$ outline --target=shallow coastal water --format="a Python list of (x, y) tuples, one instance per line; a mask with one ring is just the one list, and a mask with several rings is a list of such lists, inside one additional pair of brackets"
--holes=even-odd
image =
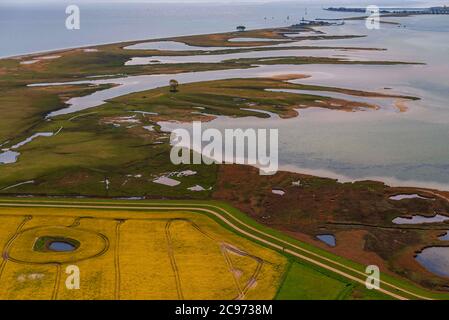
[[(161, 56), (139, 57), (135, 57), (126, 62), (125, 65), (136, 65), (159, 64), (167, 64), (190, 63), (218, 63), (227, 60), (245, 58), (252, 58), (256, 57), (257, 53), (255, 52), (249, 52), (247, 53), (226, 54), (220, 55), (202, 55), (180, 56)], [(273, 56), (277, 54), (281, 55), (286, 53), (286, 56), (290, 56), (293, 53), (289, 52), (271, 51), (264, 51), (257, 54), (261, 57), (266, 57), (271, 55)]]
[[(381, 180), (393, 185), (407, 185), (449, 189), (449, 109), (447, 105), (449, 98), (449, 66), (447, 59), (449, 52), (445, 31), (449, 30), (449, 19), (444, 16), (429, 17), (412, 17), (397, 20), (407, 24), (407, 28), (399, 28), (394, 25), (383, 25), (380, 31), (364, 29), (364, 21), (349, 21), (343, 26), (322, 27), (321, 31), (333, 34), (367, 34), (366, 38), (315, 41), (307, 40), (299, 43), (303, 45), (329, 45), (329, 50), (312, 50), (313, 54), (337, 55), (332, 46), (355, 46), (387, 48), (387, 51), (362, 51), (346, 50), (337, 53), (346, 57), (375, 60), (399, 60), (423, 62), (427, 65), (398, 65), (394, 66), (350, 65), (282, 65), (262, 66), (250, 69), (202, 72), (178, 74), (175, 78), (181, 83), (232, 78), (264, 77), (287, 73), (308, 74), (310, 78), (296, 81), (301, 83), (416, 96), (423, 100), (406, 103), (407, 112), (399, 113), (391, 107), (392, 101), (376, 99), (384, 108), (375, 112), (364, 111), (351, 113), (320, 109), (299, 110), (299, 117), (290, 120), (249, 118), (243, 119), (231, 119), (220, 117), (210, 123), (204, 124), (205, 128), (279, 128), (280, 164), (282, 169), (338, 178), (343, 181), (362, 179), (372, 179)], [(75, 112), (102, 104), (104, 100), (135, 92), (167, 85), (173, 75), (154, 75), (91, 81), (96, 84), (115, 83), (119, 86), (87, 96), (69, 100), (70, 107), (49, 114), (54, 116)], [(234, 57), (252, 56), (272, 58), (282, 52), (258, 52), (252, 54), (244, 53)], [(192, 61), (193, 57), (158, 57), (169, 63), (173, 62)], [(212, 55), (205, 59), (218, 60), (234, 55)], [(308, 54), (307, 50), (298, 50), (295, 54)]]
[[(205, 128), (211, 127), (224, 130), (226, 128), (278, 128), (280, 132), (280, 162), (283, 169), (339, 178), (343, 181), (366, 178), (372, 178), (385, 181), (391, 184), (402, 185), (406, 184), (419, 186), (445, 188), (449, 179), (449, 174), (444, 168), (448, 163), (448, 148), (446, 140), (442, 138), (448, 134), (448, 125), (414, 119), (404, 120), (408, 115), (399, 114), (395, 111), (360, 112), (350, 113), (320, 109), (299, 110), (299, 118), (285, 120), (273, 119), (231, 119), (220, 117), (209, 123), (204, 124)], [(122, 85), (111, 89), (98, 92), (90, 96), (70, 99), (71, 107), (49, 114), (53, 116), (74, 112), (102, 104), (104, 100), (125, 94), (166, 85), (172, 76), (143, 76), (114, 80)], [(301, 66), (268, 66), (256, 69), (217, 71), (192, 74), (180, 74), (175, 78), (182, 83), (238, 77), (251, 77), (290, 72), (304, 72)], [(110, 83), (112, 80), (102, 80), (95, 83)]]
[[(255, 58), (267, 58), (263, 60), (275, 60), (275, 58), (290, 57), (324, 57), (352, 61), (367, 61), (373, 58), (381, 59), (379, 58), (383, 51), (351, 50), (350, 52), (343, 48), (313, 49), (313, 47), (301, 49), (287, 50), (288, 49), (278, 50), (269, 50), (269, 48), (280, 47), (283, 45), (271, 45), (266, 50), (251, 52), (205, 55), (177, 56), (162, 56), (140, 57), (135, 57), (126, 62), (125, 65), (167, 64), (182, 63), (219, 63), (227, 60)], [(302, 42), (289, 43), (289, 46), (300, 46)]]
[(363, 103), (367, 103), (374, 106), (381, 107), (388, 110), (389, 109), (391, 110), (395, 108), (394, 103), (397, 99), (392, 98), (376, 97), (362, 97), (346, 94), (336, 92), (324, 91), (305, 90), (285, 89), (267, 89), (268, 91), (277, 92), (283, 92), (299, 94), (306, 95), (310, 95), (327, 97), (337, 99)]
[(44, 1), (29, 1), (25, 4), (14, 0), (5, 0), (0, 2), (0, 57), (9, 56), (41, 51), (48, 51), (57, 49), (133, 40), (153, 39), (176, 36), (230, 31), (235, 30), (237, 25), (243, 24), (249, 29), (287, 26), (299, 21), (305, 14), (306, 5), (308, 9), (306, 17), (312, 19), (319, 17), (342, 17), (354, 14), (321, 11), (325, 2), (317, 1), (305, 4), (301, 2), (271, 3), (227, 3), (221, 2), (197, 3), (191, 2), (165, 3), (161, 0), (157, 3), (146, 2), (89, 2), (85, 1), (76, 3), (79, 7), (81, 12), (81, 29), (75, 31), (65, 29), (65, 23), (67, 2), (63, 1), (48, 2)]

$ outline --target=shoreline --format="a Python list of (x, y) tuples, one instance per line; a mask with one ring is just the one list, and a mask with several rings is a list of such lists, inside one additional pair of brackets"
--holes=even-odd
[[(70, 46), (68, 47), (51, 49), (39, 51), (35, 51), (27, 53), (22, 53), (9, 56), (0, 56), (0, 60), (9, 59), (19, 59), (31, 57), (38, 55), (46, 54), (59, 53), (72, 50), (81, 49), (98, 48), (96, 47), (119, 45), (121, 49), (125, 49), (125, 47), (147, 42), (168, 41), (177, 41), (176, 38), (191, 37), (202, 35), (211, 35), (209, 34), (186, 34), (184, 35), (179, 35), (167, 37), (148, 38), (144, 39), (129, 40), (109, 42), (104, 42), (93, 44), (89, 44), (78, 46)], [(272, 30), (275, 28), (264, 28), (260, 29), (251, 29), (246, 31), (255, 31)], [(214, 33), (211, 34), (226, 34), (232, 32), (237, 32), (234, 30), (230, 31), (226, 31)], [(238, 46), (235, 47), (229, 46), (229, 49), (238, 49)], [(279, 27), (276, 29), (290, 28), (287, 26), (285, 27)], [(289, 40), (289, 38), (285, 38), (285, 40)], [(260, 46), (254, 46), (255, 48)], [(130, 51), (133, 49), (129, 49)]]
[[(333, 180), (340, 184), (350, 183), (353, 184), (364, 182), (378, 183), (383, 184), (387, 187), (395, 189), (407, 190), (411, 193), (420, 192), (429, 193), (441, 198), (449, 202), (449, 197), (445, 196), (444, 193), (449, 193), (449, 187), (437, 183), (425, 185), (419, 185), (422, 183), (411, 180), (402, 180), (386, 177), (351, 178), (331, 172), (327, 170), (301, 168), (289, 165), (280, 165), (278, 170), (275, 175), (280, 174), (295, 174), (317, 178)], [(123, 200), (130, 199), (137, 200), (166, 199), (181, 200), (185, 197), (171, 197), (173, 196), (160, 197), (151, 195), (147, 196), (133, 195), (131, 194), (126, 197), (91, 195), (81, 195), (76, 193), (70, 194), (60, 194), (32, 193), (28, 194), (22, 193), (0, 193), (0, 198), (6, 198), (10, 197), (19, 198), (36, 198), (40, 197), (57, 198), (104, 199), (110, 199)], [(228, 163), (216, 164), (219, 166), (240, 166), (259, 169), (256, 165)], [(409, 181), (411, 184), (405, 184)], [(21, 184), (27, 183), (23, 181)]]
[(370, 176), (358, 178), (353, 178), (333, 172), (329, 170), (323, 169), (312, 169), (302, 168), (292, 165), (280, 165), (280, 171), (284, 171), (289, 172), (310, 175), (316, 177), (335, 179), (341, 183), (354, 183), (364, 181), (370, 181), (374, 182), (383, 183), (389, 187), (398, 188), (425, 189), (443, 192), (449, 191), (449, 186), (441, 183), (435, 182), (429, 182), (410, 180), (403, 180), (392, 177), (374, 176)]
[[(429, 182), (409, 180), (402, 180), (391, 177), (387, 177), (378, 176), (359, 178), (353, 178), (324, 169), (309, 169), (287, 164), (280, 166), (280, 170), (283, 170), (294, 173), (299, 173), (321, 177), (335, 179), (340, 182), (352, 182), (369, 180), (384, 183), (394, 187), (427, 188), (438, 190), (440, 191), (449, 190), (449, 186), (436, 182)], [(227, 39), (230, 33), (237, 33), (234, 31), (230, 32), (224, 32), (201, 35), (186, 35), (162, 38), (146, 39), (123, 41), (110, 43), (89, 45), (78, 47), (72, 47), (53, 50), (30, 53), (8, 57), (1, 57), (0, 60), (7, 59), (16, 59), (31, 58), (36, 56), (61, 53), (73, 50), (94, 49), (99, 49), (103, 46), (117, 46), (123, 49), (124, 47), (136, 44), (148, 42), (167, 41), (176, 41), (189, 45), (193, 45), (197, 46), (197, 44), (190, 44), (182, 39), (187, 37), (214, 36), (221, 36)], [(286, 31), (290, 27), (279, 27), (277, 28), (269, 28), (249, 30), (244, 33), (253, 32), (272, 32), (277, 33), (281, 37), (282, 31)], [(411, 97), (399, 96), (394, 96), (398, 99), (397, 106), (400, 112), (405, 112), (406, 108), (401, 99)], [(283, 80), (290, 80), (296, 78), (291, 75), (285, 74), (277, 77), (287, 77)], [(262, 47), (261, 45), (253, 44), (254, 49)], [(360, 91), (363, 96), (371, 93), (364, 91)], [(313, 30), (313, 27), (302, 30), (305, 32)], [(239, 47), (229, 46), (229, 49), (239, 49)], [(377, 97), (389, 96), (379, 93)], [(280, 38), (287, 40), (295, 40), (293, 38)], [(349, 35), (347, 37), (353, 37)]]
[[(73, 50), (90, 49), (106, 46), (116, 46), (120, 49), (138, 52), (153, 51), (145, 49), (126, 49), (126, 47), (151, 42), (172, 41), (182, 43), (190, 46), (200, 48), (195, 50), (207, 50), (208, 45), (192, 44), (185, 40), (191, 38), (209, 36), (225, 36), (230, 34), (241, 35), (238, 31), (234, 30), (226, 31), (202, 34), (190, 34), (165, 37), (149, 38), (142, 39), (107, 42), (102, 42), (94, 44), (89, 44), (78, 46), (72, 46), (25, 53), (21, 53), (8, 56), (0, 56), (0, 60), (30, 58), (35, 56), (62, 53)], [(251, 33), (272, 32), (284, 35), (281, 37), (271, 39), (282, 40), (286, 43), (309, 40), (307, 36), (298, 36), (298, 39), (286, 36), (281, 32), (285, 29), (285, 33), (292, 32), (314, 32), (316, 26), (299, 27), (291, 26), (284, 26), (282, 27), (272, 27), (256, 29), (249, 29), (244, 32), (246, 34)], [(255, 41), (240, 42), (234, 42), (226, 40), (228, 44), (224, 50), (260, 48), (282, 44), (275, 41), (267, 41), (263, 43)], [(327, 35), (313, 35), (312, 37), (324, 37), (331, 40), (342, 37), (343, 39), (357, 37), (366, 37), (366, 35), (347, 35), (343, 36)], [(382, 48), (359, 48), (365, 50), (385, 50)], [(171, 51), (169, 50), (159, 50), (155, 49), (154, 51)], [(332, 49), (333, 47), (327, 48)]]
[[(378, 183), (382, 183), (389, 187), (396, 188), (424, 189), (428, 189), (430, 191), (445, 192), (449, 192), (449, 185), (437, 182), (429, 182), (410, 180), (403, 180), (392, 177), (382, 176), (370, 176), (355, 178), (343, 175), (324, 168), (318, 169), (306, 168), (302, 168), (298, 166), (289, 164), (279, 164), (279, 169), (276, 174), (283, 172), (295, 174), (300, 174), (312, 176), (318, 178), (323, 178), (336, 180), (339, 183), (355, 183), (364, 181), (368, 181)], [(252, 165), (244, 163), (243, 166), (253, 167), (259, 169), (258, 165)], [(188, 150), (199, 153), (197, 149), (193, 148)], [(226, 166), (226, 163), (216, 164), (220, 166)], [(161, 132), (171, 133), (171, 131), (163, 131)], [(210, 118), (207, 122), (215, 120)], [(190, 120), (184, 123), (191, 123)], [(238, 164), (232, 163), (231, 165), (236, 165)]]

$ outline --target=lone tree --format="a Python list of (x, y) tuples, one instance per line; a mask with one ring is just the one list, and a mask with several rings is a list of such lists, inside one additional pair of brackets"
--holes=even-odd
[(178, 91), (177, 87), (178, 89), (179, 84), (177, 80), (173, 79), (169, 81), (170, 88), (170, 92), (176, 92)]
[(236, 27), (237, 31), (242, 32), (246, 30), (246, 27), (242, 25)]

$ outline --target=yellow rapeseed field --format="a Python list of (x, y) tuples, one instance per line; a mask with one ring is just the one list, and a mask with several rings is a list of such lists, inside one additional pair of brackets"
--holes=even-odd
[[(286, 258), (276, 252), (259, 245), (226, 229), (209, 217), (198, 213), (182, 212), (125, 211), (98, 209), (0, 208), (0, 247), (2, 251), (0, 262), (0, 299), (273, 299), (287, 263)], [(71, 285), (73, 265), (79, 269), (79, 290), (66, 285), (67, 280)]]

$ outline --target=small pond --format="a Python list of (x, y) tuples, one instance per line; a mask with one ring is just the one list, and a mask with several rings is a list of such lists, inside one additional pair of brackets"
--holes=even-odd
[(406, 199), (417, 199), (434, 200), (430, 198), (423, 197), (417, 194), (398, 194), (400, 195), (391, 196), (389, 199), (391, 200), (398, 201)]
[(417, 255), (416, 260), (425, 268), (429, 271), (437, 275), (445, 277), (449, 277), (449, 247), (430, 247), (425, 249)]
[(444, 241), (449, 241), (449, 231), (444, 235), (439, 237), (439, 240)]
[(19, 155), (19, 153), (14, 151), (12, 151), (6, 150), (8, 151), (0, 152), (0, 164), (7, 164), (14, 163), (16, 162)]
[(332, 247), (335, 247), (336, 245), (336, 239), (334, 235), (329, 234), (326, 234), (322, 235), (317, 235), (316, 238), (323, 242)]
[(80, 247), (80, 242), (74, 239), (67, 238), (59, 236), (43, 236), (38, 238), (34, 244), (33, 250), (39, 252), (47, 253), (52, 252), (72, 252), (76, 250)]
[(272, 192), (274, 194), (282, 196), (285, 194), (285, 191), (284, 191), (280, 189), (273, 189)]
[(62, 241), (53, 241), (48, 245), (48, 249), (51, 251), (62, 252), (69, 252), (74, 251), (76, 250), (76, 246), (68, 242)]

